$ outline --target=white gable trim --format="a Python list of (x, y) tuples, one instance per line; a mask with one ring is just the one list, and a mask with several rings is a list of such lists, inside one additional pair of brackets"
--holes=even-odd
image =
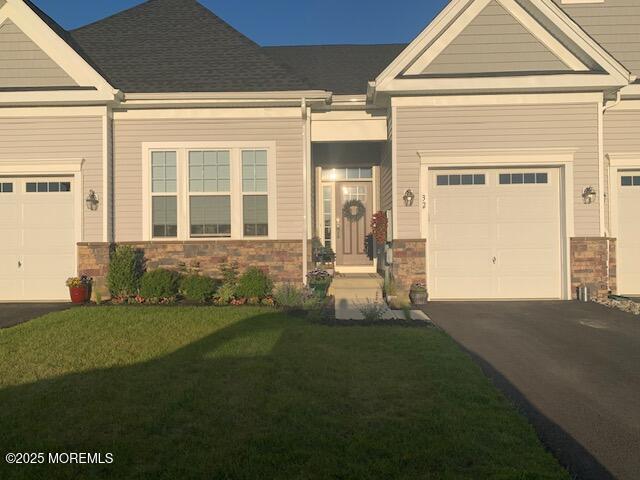
[(451, 42), (457, 38), (486, 7), (493, 1), (499, 4), (535, 38), (568, 67), (575, 71), (588, 71), (588, 67), (576, 57), (534, 19), (519, 5), (513, 0), (478, 0), (470, 5), (442, 34), (433, 44), (428, 47), (424, 54), (420, 57), (405, 71), (405, 75), (419, 75), (438, 57)]
[(0, 24), (9, 19), (78, 84), (83, 87), (93, 87), (100, 93), (99, 98), (112, 101), (118, 92), (90, 65), (58, 35), (28, 6), (21, 0), (8, 0), (0, 9)]
[(551, 0), (531, 0), (558, 28), (602, 68), (606, 73), (586, 73), (584, 64), (513, 0), (496, 0), (528, 30), (574, 71), (566, 74), (528, 75), (508, 75), (489, 78), (476, 77), (458, 78), (402, 78), (403, 71), (409, 76), (421, 72), (488, 4), (490, 0), (453, 0), (434, 20), (376, 79), (375, 86), (377, 92), (460, 91), (475, 89), (479, 90), (502, 89), (506, 90), (525, 89), (604, 87), (619, 87), (627, 85), (636, 78), (592, 39)]

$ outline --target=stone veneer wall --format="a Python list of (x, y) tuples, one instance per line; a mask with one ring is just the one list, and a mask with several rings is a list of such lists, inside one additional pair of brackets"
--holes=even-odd
[[(290, 241), (270, 240), (254, 241), (212, 241), (190, 242), (126, 242), (120, 244), (132, 246), (143, 251), (147, 269), (163, 268), (181, 270), (185, 268), (196, 269), (201, 273), (215, 277), (221, 277), (221, 266), (227, 263), (236, 262), (241, 272), (253, 266), (263, 269), (276, 282), (285, 282), (302, 283), (302, 242), (295, 240)], [(107, 292), (106, 283), (110, 252), (115, 245), (107, 243), (79, 243), (78, 248), (78, 273), (88, 275), (94, 278), (96, 290), (100, 291), (104, 296)]]
[(402, 293), (408, 293), (411, 285), (416, 282), (424, 283), (426, 280), (426, 240), (394, 240), (392, 245), (393, 251), (393, 263), (391, 267), (393, 276), (399, 287)]
[[(571, 284), (573, 299), (577, 298), (577, 288), (585, 284), (589, 289), (590, 295), (604, 298), (611, 292), (615, 294), (617, 290), (616, 239), (601, 237), (582, 237), (571, 239), (571, 251), (570, 255), (571, 271)], [(610, 262), (607, 269), (607, 258)]]

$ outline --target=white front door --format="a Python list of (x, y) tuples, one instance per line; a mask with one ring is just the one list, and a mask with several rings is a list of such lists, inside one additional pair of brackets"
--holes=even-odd
[(558, 168), (498, 168), (474, 170), (431, 170), (429, 176), (429, 225), (427, 242), (429, 255), (428, 278), (431, 299), (562, 299), (563, 279), (560, 179)]
[(618, 191), (617, 199), (618, 207), (617, 273), (618, 291), (621, 295), (629, 295), (633, 296), (640, 295), (640, 223), (639, 219), (640, 213), (640, 170), (636, 171), (618, 171), (617, 185)]
[(65, 285), (65, 279), (75, 275), (75, 228), (73, 180), (67, 177), (25, 178), (0, 177), (0, 236), (3, 240), (0, 247), (0, 301), (39, 301), (68, 299), (68, 290)]

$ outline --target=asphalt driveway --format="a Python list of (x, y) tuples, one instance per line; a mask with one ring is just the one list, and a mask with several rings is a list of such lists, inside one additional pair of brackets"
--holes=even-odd
[(31, 320), (49, 313), (68, 309), (72, 305), (64, 303), (27, 303), (5, 304), (0, 303), (0, 328), (8, 328)]
[(640, 478), (640, 318), (594, 304), (571, 302), (466, 302), (462, 303), (434, 302), (425, 309), (435, 323), (447, 332), (476, 359), (488, 376), (531, 420), (545, 444), (578, 479), (593, 480), (621, 479), (636, 480)]

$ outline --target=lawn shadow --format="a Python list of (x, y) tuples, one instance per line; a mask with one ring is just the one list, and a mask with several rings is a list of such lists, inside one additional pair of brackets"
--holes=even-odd
[[(394, 342), (389, 342), (390, 329), (339, 329), (309, 325), (305, 321), (268, 312), (231, 323), (172, 352), (143, 362), (75, 373), (0, 390), (0, 452), (70, 452), (113, 453), (113, 465), (9, 465), (0, 461), (0, 478), (162, 479), (345, 478), (423, 478), (426, 471), (434, 478), (483, 478), (478, 472), (502, 472), (501, 478), (559, 478), (554, 475), (528, 476), (521, 472), (555, 472), (560, 469), (539, 447), (522, 422), (486, 383), (440, 331), (393, 329)], [(450, 381), (463, 368), (459, 383)]]

